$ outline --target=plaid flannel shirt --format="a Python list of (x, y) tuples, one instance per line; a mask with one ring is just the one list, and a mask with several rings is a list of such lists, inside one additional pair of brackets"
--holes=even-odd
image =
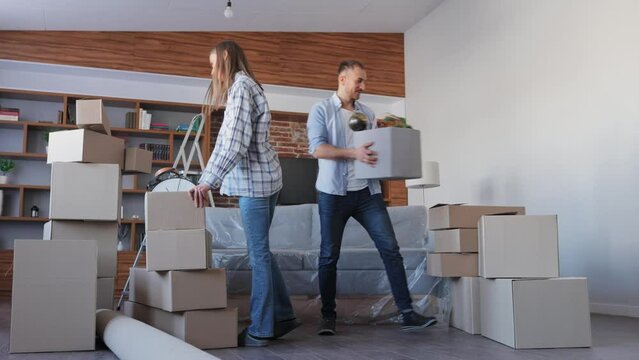
[(202, 175), (199, 182), (206, 183), (214, 189), (221, 187), (220, 193), (226, 195), (250, 197), (267, 197), (282, 189), (282, 174), (277, 154), (268, 141), (271, 118), (270, 110), (262, 89), (255, 81), (243, 72), (235, 73), (234, 81), (229, 90), (223, 122), (217, 138), (214, 150)]

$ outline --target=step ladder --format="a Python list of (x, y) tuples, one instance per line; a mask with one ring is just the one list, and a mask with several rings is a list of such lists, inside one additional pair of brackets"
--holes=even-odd
[[(165, 182), (178, 183), (176, 188), (174, 183), (171, 188), (187, 189), (195, 185), (186, 178), (191, 163), (196, 154), (201, 169), (204, 170), (205, 166), (201, 150), (199, 144), (199, 140), (205, 125), (206, 118), (201, 113), (194, 116), (191, 121), (188, 129), (184, 136), (180, 149), (173, 164), (173, 168), (177, 174), (177, 168), (180, 162), (185, 166), (182, 174), (183, 178), (175, 177), (167, 179), (155, 185), (151, 191), (155, 191), (159, 192), (166, 191), (166, 187), (161, 185)], [(129, 273), (118, 302), (116, 311), (120, 310), (125, 296), (128, 298), (131, 275)], [(146, 245), (147, 237), (146, 232), (137, 253), (132, 267), (136, 267), (139, 263), (142, 254), (146, 249)], [(188, 157), (186, 155), (186, 150), (193, 128), (197, 128)], [(214, 208), (214, 203), (211, 191), (208, 194), (210, 206)]]

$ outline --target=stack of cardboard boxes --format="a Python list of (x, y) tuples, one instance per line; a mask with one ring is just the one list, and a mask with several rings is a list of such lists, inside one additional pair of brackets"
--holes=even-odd
[(129, 174), (140, 173), (151, 173), (152, 155), (149, 151), (128, 147), (125, 152), (124, 140), (111, 136), (111, 127), (100, 98), (94, 100), (78, 100), (76, 104), (77, 122), (80, 129), (51, 133), (50, 138), (47, 163), (52, 164), (51, 178), (50, 221), (45, 225), (43, 238), (49, 240), (82, 240), (91, 239), (97, 241), (98, 253), (97, 308), (113, 309), (114, 286), (117, 264), (118, 225), (121, 214), (121, 172)]
[(104, 133), (82, 128), (52, 133), (50, 137), (47, 163), (52, 164), (49, 215), (51, 221), (45, 224), (43, 239), (52, 241), (16, 240), (14, 258), (15, 274), (12, 313), (11, 352), (93, 350), (95, 345), (95, 307), (112, 308), (114, 279), (116, 273), (118, 229), (121, 198), (120, 171), (124, 164), (124, 141), (110, 136), (110, 128), (103, 109), (101, 100), (77, 101), (78, 126), (87, 126)]
[[(446, 230), (436, 230), (431, 233), (436, 251), (469, 250), (476, 244), (478, 253), (478, 263), (448, 260), (457, 257), (446, 254), (429, 254), (428, 273), (435, 276), (459, 277), (451, 281), (452, 304), (451, 325), (473, 334), (479, 334), (517, 349), (528, 348), (588, 347), (591, 343), (587, 282), (585, 278), (559, 278), (558, 229), (556, 216), (524, 216), (524, 209), (519, 207), (495, 207), (448, 205), (434, 207), (429, 210), (430, 229), (442, 229), (459, 228), (454, 231)], [(476, 237), (469, 234), (465, 244), (462, 228), (476, 227)], [(471, 266), (477, 266), (478, 277), (467, 277)]]
[(114, 279), (116, 275), (118, 230), (121, 213), (121, 170), (130, 169), (130, 173), (151, 172), (151, 153), (140, 149), (128, 148), (125, 155), (124, 140), (112, 137), (109, 123), (101, 99), (93, 100), (80, 100), (76, 102), (77, 123), (80, 129), (55, 132), (50, 135), (47, 160), (51, 167), (49, 222), (44, 225), (43, 239), (51, 241), (16, 240), (14, 248), (14, 269), (10, 352), (30, 352), (92, 350), (95, 346), (95, 308), (113, 308), (114, 290)]
[(124, 305), (125, 314), (179, 338), (192, 345), (202, 349), (211, 349), (237, 346), (237, 308), (227, 308), (227, 290), (225, 269), (209, 269), (211, 240), (205, 229), (204, 209), (196, 208), (186, 192), (149, 192), (145, 196), (146, 258), (146, 268), (132, 268), (129, 300)]
[(536, 348), (591, 347), (590, 313), (586, 278), (559, 278), (558, 230), (557, 215), (548, 216), (483, 216), (479, 222), (479, 249), (480, 297), (481, 335), (517, 349)]
[(497, 206), (441, 205), (437, 205), (429, 209), (428, 217), (430, 233), (431, 251), (427, 256), (427, 273), (432, 276), (445, 277), (452, 277), (451, 288), (452, 307), (451, 320), (452, 326), (472, 334), (480, 334), (479, 303), (478, 251), (477, 221), (482, 215), (495, 214), (525, 214), (525, 207)]

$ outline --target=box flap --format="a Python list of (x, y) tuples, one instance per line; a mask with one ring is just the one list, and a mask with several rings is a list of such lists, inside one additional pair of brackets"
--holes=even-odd
[(431, 209), (434, 208), (446, 206), (458, 206), (466, 204), (467, 203), (455, 203), (451, 204), (443, 203), (439, 203), (431, 207)]

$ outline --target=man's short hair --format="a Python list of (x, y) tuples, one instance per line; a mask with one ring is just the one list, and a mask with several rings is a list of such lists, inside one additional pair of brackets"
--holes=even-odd
[(357, 67), (362, 68), (360, 69), (365, 69), (364, 65), (360, 62), (356, 60), (344, 60), (346, 61), (342, 61), (339, 65), (337, 74), (339, 75), (340, 74), (344, 71), (348, 69), (353, 69)]

